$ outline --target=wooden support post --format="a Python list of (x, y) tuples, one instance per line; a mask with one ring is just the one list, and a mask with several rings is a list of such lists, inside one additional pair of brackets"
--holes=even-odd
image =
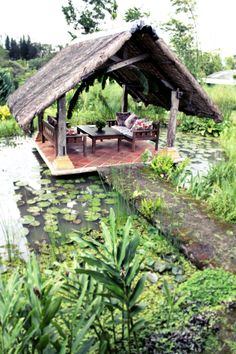
[(179, 105), (179, 92), (178, 90), (176, 91), (172, 91), (171, 94), (171, 107), (169, 121), (168, 125), (167, 138), (167, 147), (172, 147), (174, 146), (176, 131), (176, 122)]
[(127, 112), (128, 110), (128, 98), (127, 85), (123, 85), (123, 92), (122, 103), (121, 112)]
[(42, 135), (43, 127), (43, 123), (44, 111), (43, 111), (39, 113), (38, 116), (38, 135), (36, 139), (38, 141), (42, 141)]
[(64, 94), (62, 97), (58, 99), (57, 104), (58, 115), (57, 134), (57, 156), (65, 156), (66, 154), (66, 97)]
[(66, 96), (64, 95), (59, 98), (57, 102), (58, 118), (57, 130), (56, 153), (57, 155), (55, 160), (54, 161), (54, 167), (59, 170), (64, 170), (73, 169), (74, 167), (71, 161), (67, 155), (66, 142)]

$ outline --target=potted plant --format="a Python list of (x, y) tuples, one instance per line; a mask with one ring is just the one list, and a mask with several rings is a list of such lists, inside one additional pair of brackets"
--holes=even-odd
[(98, 132), (102, 132), (104, 127), (106, 126), (106, 122), (104, 120), (100, 119), (99, 119), (97, 120), (96, 120), (95, 124), (97, 128)]

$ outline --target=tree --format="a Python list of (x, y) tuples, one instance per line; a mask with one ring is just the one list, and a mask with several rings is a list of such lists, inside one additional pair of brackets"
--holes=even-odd
[(220, 55), (218, 52), (202, 52), (200, 56), (200, 69), (201, 77), (207, 76), (215, 72), (217, 72), (223, 70), (224, 68)]
[[(175, 17), (173, 17), (167, 22), (162, 25), (162, 28), (170, 34), (170, 42), (173, 46), (175, 50), (177, 55), (188, 68), (195, 77), (199, 77), (199, 49), (197, 33), (197, 27), (196, 4), (196, 0), (170, 0), (171, 4), (175, 10)], [(184, 17), (186, 19), (183, 21)]]
[(8, 52), (10, 49), (10, 39), (8, 35), (6, 37), (5, 43), (5, 47)]
[(0, 72), (0, 105), (4, 105), (6, 102), (7, 98), (14, 88), (14, 86), (10, 73), (5, 70), (1, 69)]
[(135, 7), (127, 9), (124, 16), (124, 20), (127, 22), (131, 22), (139, 19), (143, 17), (148, 17), (150, 16), (150, 12), (142, 12), (141, 8)]
[(236, 68), (236, 55), (232, 55), (234, 56), (226, 57), (225, 59), (225, 63), (226, 69), (233, 70), (235, 70)]
[[(67, 24), (72, 26), (74, 30), (80, 30), (84, 34), (91, 33), (99, 31), (102, 22), (106, 16), (106, 15), (110, 15), (112, 19), (116, 18), (117, 12), (117, 5), (116, 0), (83, 0), (83, 7), (77, 8), (73, 5), (73, 0), (68, 0), (68, 6), (62, 6), (62, 11), (66, 19)], [(76, 39), (76, 35), (70, 32), (69, 32), (72, 37)]]

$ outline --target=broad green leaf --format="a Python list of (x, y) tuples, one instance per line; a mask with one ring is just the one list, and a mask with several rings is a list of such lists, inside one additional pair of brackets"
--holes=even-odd
[(136, 332), (140, 330), (140, 329), (144, 327), (145, 321), (142, 319), (139, 320), (135, 323), (131, 329), (131, 332)]
[(126, 248), (125, 253), (125, 257), (122, 263), (125, 267), (129, 265), (133, 260), (134, 256), (135, 258), (137, 248), (139, 244), (139, 238), (137, 235), (135, 238), (130, 241)]
[(126, 253), (126, 249), (128, 244), (129, 236), (132, 225), (131, 220), (131, 218), (129, 217), (124, 227), (123, 237), (120, 244), (120, 250), (118, 260), (119, 267), (122, 263), (124, 259)]
[(144, 288), (146, 277), (144, 274), (139, 280), (136, 285), (130, 298), (129, 305), (131, 307), (133, 307), (135, 304), (137, 300), (141, 294)]

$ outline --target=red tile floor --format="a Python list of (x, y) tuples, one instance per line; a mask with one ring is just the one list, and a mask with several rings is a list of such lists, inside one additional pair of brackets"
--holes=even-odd
[(117, 139), (111, 140), (97, 141), (96, 146), (96, 150), (94, 154), (92, 154), (92, 148), (91, 139), (87, 138), (87, 156), (83, 157), (82, 148), (81, 144), (71, 143), (67, 144), (67, 153), (74, 166), (73, 169), (64, 171), (62, 170), (55, 170), (52, 164), (56, 156), (54, 147), (51, 143), (47, 141), (44, 143), (36, 140), (36, 147), (41, 156), (48, 166), (53, 175), (57, 175), (81, 173), (95, 171), (100, 167), (120, 165), (123, 164), (136, 164), (141, 162), (140, 158), (145, 149), (149, 149), (152, 153), (156, 153), (154, 146), (154, 143), (147, 141), (138, 141), (136, 144), (135, 152), (132, 152), (130, 143), (124, 140), (121, 143), (119, 153), (117, 150)]

